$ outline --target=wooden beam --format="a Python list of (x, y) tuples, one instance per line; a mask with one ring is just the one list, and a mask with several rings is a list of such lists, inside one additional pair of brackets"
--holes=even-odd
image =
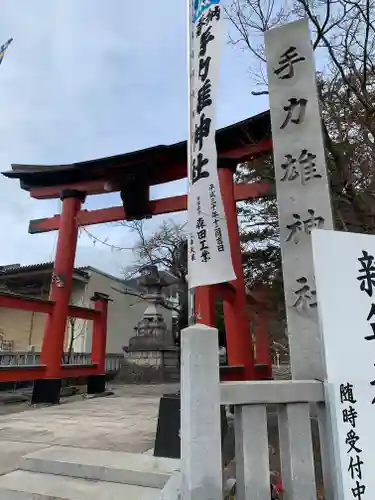
[(219, 158), (224, 158), (238, 160), (239, 163), (250, 160), (255, 156), (265, 152), (272, 151), (272, 141), (269, 137), (256, 143), (248, 144), (244, 144), (232, 150), (226, 152), (222, 152), (219, 154)]
[[(115, 192), (119, 190), (114, 186), (110, 187), (107, 183), (105, 178), (102, 180), (95, 180), (55, 186), (35, 188), (30, 191), (30, 196), (37, 199), (48, 199), (59, 198), (63, 189), (73, 189), (81, 191), (89, 195), (101, 194), (109, 192)], [(219, 152), (219, 159), (229, 159), (236, 160), (240, 163), (252, 159), (253, 157), (272, 150), (272, 141), (269, 137), (256, 143), (250, 144), (244, 144), (234, 149), (226, 151)], [(163, 158), (158, 160), (163, 166), (159, 174), (153, 180), (153, 185), (160, 184), (186, 178), (187, 174), (187, 167), (186, 162), (173, 165), (165, 166)], [(112, 174), (117, 171), (121, 170), (121, 166), (111, 171)]]
[[(0, 308), (2, 307), (10, 309), (17, 309), (26, 311), (50, 314), (54, 306), (55, 302), (53, 301), (13, 294), (9, 294), (0, 292)], [(94, 309), (70, 305), (69, 308), (69, 316), (93, 321), (100, 316), (100, 312)]]
[(99, 317), (100, 317), (100, 313), (99, 311), (94, 309), (77, 306), (74, 306), (70, 305), (68, 311), (68, 316), (73, 317), (81, 319), (91, 320), (93, 321)]
[(46, 365), (2, 365), (0, 368), (0, 382), (7, 382), (28, 381), (32, 381), (45, 378)]
[[(46, 365), (0, 365), (0, 382), (32, 381), (46, 378)], [(60, 378), (73, 378), (86, 377), (90, 375), (101, 374), (103, 373), (99, 373), (97, 364), (91, 364), (87, 365), (60, 365)]]
[(81, 182), (73, 184), (64, 184), (57, 186), (45, 187), (33, 189), (30, 192), (30, 196), (37, 199), (51, 199), (60, 197), (61, 193), (64, 189), (74, 189), (92, 195), (98, 194), (102, 194), (106, 192), (112, 192), (104, 189), (106, 182), (103, 180), (95, 181), (89, 181)]
[(54, 305), (54, 301), (45, 300), (34, 298), (27, 298), (23, 296), (12, 294), (0, 293), (0, 307), (4, 307), (10, 309), (17, 309), (26, 311), (43, 313), (47, 314), (51, 313)]
[[(79, 224), (83, 226), (126, 220), (126, 215), (122, 206), (118, 206), (108, 208), (89, 211), (83, 210), (79, 212), (78, 217)], [(173, 197), (150, 201), (150, 211), (145, 217), (187, 210), (187, 194)], [(267, 195), (270, 191), (272, 186), (265, 184), (252, 183), (254, 184), (236, 184), (234, 187), (236, 201), (242, 201), (247, 199), (258, 198)], [(55, 217), (31, 220), (29, 224), (29, 233), (33, 234), (59, 230), (60, 215), (53, 216)]]

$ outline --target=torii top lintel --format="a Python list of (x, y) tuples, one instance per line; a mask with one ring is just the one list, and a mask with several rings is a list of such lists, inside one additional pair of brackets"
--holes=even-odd
[[(19, 179), (21, 188), (29, 192), (32, 197), (39, 199), (59, 198), (62, 189), (67, 188), (77, 189), (86, 194), (99, 194), (110, 191), (121, 191), (121, 186), (135, 176), (141, 176), (143, 183), (149, 186), (181, 179), (187, 177), (187, 152), (186, 141), (167, 146), (163, 145), (125, 154), (67, 165), (43, 166), (12, 164), (12, 171), (2, 172), (5, 177)], [(217, 131), (216, 138), (219, 167), (221, 162), (232, 161), (233, 163), (247, 160), (272, 149), (271, 138), (271, 130), (269, 112), (265, 112)]]

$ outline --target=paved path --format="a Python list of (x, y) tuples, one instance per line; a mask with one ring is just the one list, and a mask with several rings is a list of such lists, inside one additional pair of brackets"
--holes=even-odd
[[(66, 402), (60, 405), (45, 408), (33, 409), (16, 413), (14, 404), (8, 409), (14, 413), (0, 415), (0, 475), (16, 469), (19, 458), (26, 454), (54, 445), (69, 446), (141, 453), (153, 447), (156, 430), (159, 400), (161, 395), (166, 392), (172, 392), (176, 391), (176, 386), (119, 386), (115, 388), (115, 396), (85, 400), (81, 398), (73, 402)], [(25, 409), (24, 405), (19, 407)]]

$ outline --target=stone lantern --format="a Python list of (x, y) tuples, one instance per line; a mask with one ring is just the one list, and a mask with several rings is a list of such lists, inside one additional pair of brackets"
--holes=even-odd
[(149, 304), (144, 313), (142, 318), (135, 327), (136, 335), (130, 339), (129, 346), (130, 349), (140, 349), (144, 348), (149, 349), (156, 348), (169, 347), (173, 345), (172, 333), (168, 332), (166, 323), (163, 316), (163, 301), (162, 288), (167, 285), (160, 277), (157, 267), (152, 265), (145, 267), (139, 283), (145, 290), (144, 298)]

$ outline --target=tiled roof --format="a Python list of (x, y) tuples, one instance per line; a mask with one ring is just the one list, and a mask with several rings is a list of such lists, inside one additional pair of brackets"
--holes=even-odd
[[(44, 271), (52, 270), (54, 262), (46, 262), (42, 263), (21, 266), (17, 264), (11, 265), (0, 266), (0, 277), (5, 276), (14, 275), (27, 272)], [(87, 273), (83, 269), (75, 268), (75, 273), (77, 273), (84, 277), (87, 277)]]

